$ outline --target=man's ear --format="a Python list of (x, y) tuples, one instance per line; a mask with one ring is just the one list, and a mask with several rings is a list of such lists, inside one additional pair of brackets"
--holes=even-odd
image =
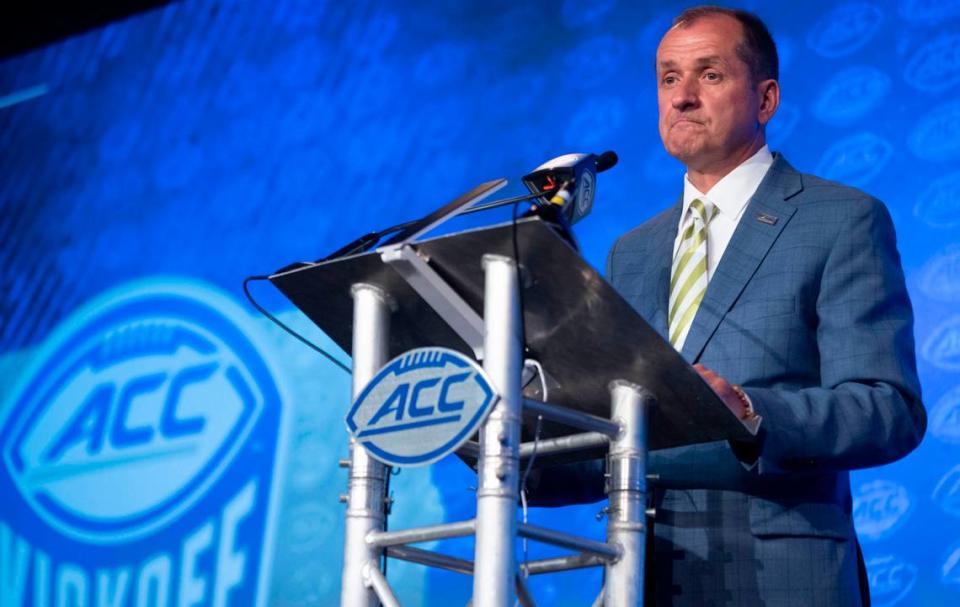
[(773, 116), (779, 106), (780, 94), (779, 84), (776, 80), (771, 79), (760, 82), (757, 86), (757, 92), (759, 100), (758, 122), (762, 125), (766, 125)]

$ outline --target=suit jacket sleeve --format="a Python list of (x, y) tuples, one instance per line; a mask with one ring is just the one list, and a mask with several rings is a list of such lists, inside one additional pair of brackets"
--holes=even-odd
[(819, 355), (820, 386), (796, 390), (776, 385), (745, 387), (758, 413), (763, 416), (763, 437), (759, 456), (760, 474), (788, 469), (817, 468), (850, 469), (883, 464), (902, 457), (919, 443), (927, 424), (916, 371), (911, 309), (889, 214), (879, 200), (862, 198), (845, 217), (824, 260), (815, 301), (816, 342)]

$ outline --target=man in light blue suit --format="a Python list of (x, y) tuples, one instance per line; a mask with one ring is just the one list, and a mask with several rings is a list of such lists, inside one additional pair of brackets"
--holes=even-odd
[[(658, 605), (758, 605), (837, 606), (869, 604), (869, 593), (852, 521), (849, 470), (883, 464), (902, 457), (920, 442), (926, 422), (915, 365), (911, 310), (889, 215), (882, 203), (857, 190), (800, 173), (766, 148), (764, 130), (780, 103), (776, 49), (764, 24), (750, 13), (705, 6), (683, 12), (663, 38), (656, 54), (661, 134), (666, 150), (687, 166), (683, 195), (678, 203), (617, 240), (608, 259), (609, 280), (638, 312), (681, 352), (757, 439), (752, 444), (713, 443), (652, 453), (649, 467), (662, 478), (655, 495), (654, 551), (649, 556), (650, 599)], [(581, 479), (589, 487), (580, 497), (600, 497), (597, 465)], [(543, 485), (573, 481), (544, 472)]]

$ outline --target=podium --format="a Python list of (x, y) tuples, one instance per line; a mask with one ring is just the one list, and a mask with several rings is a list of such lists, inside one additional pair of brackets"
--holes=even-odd
[[(719, 440), (750, 440), (751, 436), (698, 375), (567, 242), (552, 225), (534, 217), (417, 242), (403, 241), (371, 251), (271, 275), (273, 284), (353, 358), (353, 396), (355, 400), (388, 360), (416, 347), (447, 347), (479, 361), (500, 396), (476, 435), (456, 452), (478, 470), (477, 511), (475, 519), (385, 532), (387, 467), (351, 438), (341, 607), (399, 606), (381, 568), (382, 558), (395, 558), (473, 575), (474, 607), (512, 607), (515, 598), (526, 607), (534, 605), (525, 577), (586, 567), (605, 567), (605, 582), (594, 605), (629, 606), (642, 604), (646, 519), (646, 451)], [(521, 473), (532, 460), (536, 467), (605, 457), (608, 510), (607, 542), (517, 522)], [(529, 561), (520, 572), (514, 558), (517, 536), (569, 549), (568, 556)], [(473, 562), (411, 546), (421, 542), (472, 535), (476, 538)]]

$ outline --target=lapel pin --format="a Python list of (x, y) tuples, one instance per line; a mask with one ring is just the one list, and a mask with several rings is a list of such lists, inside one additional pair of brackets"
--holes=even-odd
[(778, 217), (764, 213), (758, 213), (757, 220), (762, 223), (773, 226), (777, 223)]

